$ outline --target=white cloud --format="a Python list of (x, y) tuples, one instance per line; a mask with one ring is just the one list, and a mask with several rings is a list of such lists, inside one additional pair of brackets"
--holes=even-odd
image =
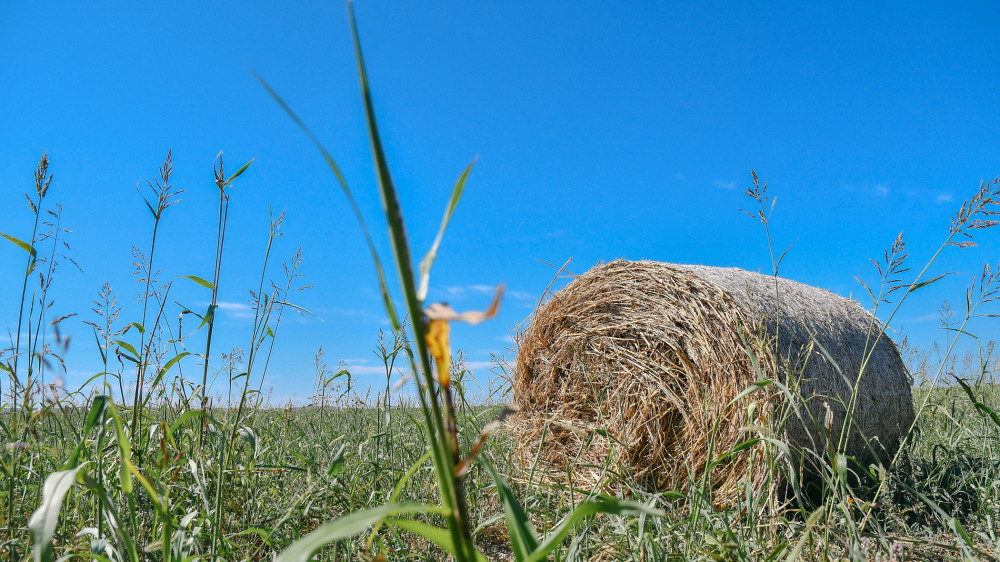
[(344, 368), (350, 372), (352, 376), (363, 375), (385, 375), (385, 367), (382, 365), (355, 365), (347, 364)]
[(339, 315), (358, 320), (363, 324), (384, 326), (389, 325), (389, 321), (384, 313), (371, 311), (362, 309), (346, 309), (337, 307), (333, 309), (334, 313)]
[[(465, 364), (466, 368), (472, 371), (481, 370), (489, 370), (497, 366), (497, 363), (493, 361), (470, 361)], [(513, 366), (513, 361), (505, 362), (507, 367)]]
[(456, 299), (461, 299), (465, 297), (466, 293), (466, 288), (461, 286), (449, 286), (444, 289), (449, 298)]
[(875, 194), (880, 197), (887, 197), (889, 193), (889, 188), (883, 184), (877, 184), (875, 188)]
[(488, 295), (493, 294), (495, 287), (488, 285), (476, 284), (474, 285), (468, 285), (468, 289), (472, 292), (479, 294)]
[(487, 295), (492, 296), (496, 290), (496, 286), (484, 284), (469, 284), (462, 286), (450, 286), (442, 288), (445, 294), (444, 298), (452, 300), (461, 300), (471, 296)]
[(529, 292), (523, 291), (512, 290), (508, 291), (508, 295), (518, 300), (525, 301), (529, 301), (532, 305), (537, 296)]
[[(345, 369), (350, 372), (352, 376), (367, 375), (385, 375), (385, 367), (382, 363), (372, 364), (370, 360), (362, 358), (363, 359), (346, 359), (333, 370), (335, 372), (341, 369)], [(400, 376), (403, 372), (399, 365), (399, 361), (397, 361), (397, 365), (394, 369), (393, 374), (394, 378)]]
[(942, 204), (952, 202), (953, 199), (951, 194), (945, 193), (940, 193), (936, 198), (936, 204)]
[(736, 183), (731, 181), (727, 182), (719, 180), (716, 180), (714, 183), (716, 187), (728, 190), (732, 190), (736, 188)]
[(223, 311), (229, 317), (237, 319), (252, 319), (254, 316), (254, 311), (249, 305), (245, 303), (222, 301), (217, 301), (217, 309)]

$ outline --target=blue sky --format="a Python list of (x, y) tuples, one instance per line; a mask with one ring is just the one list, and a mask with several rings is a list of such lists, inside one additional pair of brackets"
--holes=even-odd
[[(777, 199), (771, 229), (778, 247), (794, 243), (781, 275), (846, 295), (862, 296), (854, 276), (876, 280), (869, 258), (877, 258), (903, 230), (914, 269), (919, 269), (945, 237), (950, 217), (982, 181), (1000, 174), (1000, 63), (987, 31), (1000, 17), (996, 3), (844, 3), (834, 9), (808, 3), (732, 3), (464, 2), (361, 2), (355, 5), (379, 120), (417, 258), (430, 246), (453, 182), (473, 157), (479, 159), (442, 246), (431, 282), (430, 299), (450, 301), (459, 310), (486, 306), (488, 288), (503, 281), (510, 290), (499, 318), (477, 327), (456, 326), (453, 338), (485, 385), (491, 353), (504, 354), (512, 328), (527, 316), (559, 265), (572, 257), (571, 271), (581, 273), (599, 261), (623, 257), (769, 270), (769, 255), (762, 226), (738, 212), (753, 203), (743, 194), (754, 168)], [(295, 300), (323, 320), (285, 316), (266, 383), (278, 396), (304, 398), (312, 387), (312, 356), (321, 344), (331, 367), (343, 360), (364, 384), (381, 384), (373, 351), (379, 329), (386, 328), (370, 259), (349, 208), (315, 149), (252, 77), (257, 70), (315, 131), (341, 164), (382, 253), (389, 256), (367, 143), (345, 9), (342, 3), (203, 2), (79, 4), (42, 2), (0, 4), (0, 232), (27, 238), (32, 224), (25, 200), (39, 156), (48, 150), (54, 176), (49, 201), (60, 204), (79, 272), (64, 262), (55, 279), (53, 315), (80, 313), (62, 328), (73, 336), (65, 379), (71, 389), (99, 369), (99, 356), (84, 321), (102, 283), (110, 281), (126, 307), (121, 319), (136, 321), (130, 249), (148, 247), (152, 222), (135, 188), (154, 178), (167, 149), (172, 149), (182, 202), (166, 211), (156, 260), (164, 276), (211, 276), (216, 202), (211, 163), (221, 149), (230, 169), (257, 158), (234, 188), (219, 299), (224, 300), (215, 352), (245, 345), (251, 327), (242, 308), (256, 282), (266, 240), (269, 208), (287, 215), (274, 256), (284, 260), (301, 245), (309, 290)], [(977, 248), (946, 251), (931, 271), (960, 273), (915, 295), (893, 323), (924, 346), (943, 340), (936, 314), (945, 299), (961, 311), (967, 282), (987, 262), (998, 263), (998, 232), (985, 231)], [(22, 251), (8, 243), (0, 244), (0, 326), (14, 332)], [(171, 297), (196, 308), (206, 305), (206, 290), (178, 278)], [(997, 337), (995, 320), (972, 326), (986, 340)]]

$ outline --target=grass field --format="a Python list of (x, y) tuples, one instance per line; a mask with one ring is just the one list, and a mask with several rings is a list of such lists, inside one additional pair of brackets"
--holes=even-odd
[[(34, 409), (23, 447), (7, 448), (4, 467), (18, 466), (14, 489), (5, 488), (4, 545), (8, 559), (21, 560), (31, 555), (27, 518), (43, 501), (43, 481), (78, 455), (77, 479), (54, 509), (58, 517), (52, 533), (53, 555), (118, 559), (183, 559), (212, 553), (229, 560), (267, 559), (326, 522), (388, 502), (437, 503), (436, 481), (425, 440), (427, 428), (414, 400), (386, 405), (382, 393), (364, 403), (340, 384), (328, 389), (327, 404), (293, 408), (251, 407), (236, 426), (235, 408), (213, 410), (200, 447), (198, 410), (174, 399), (143, 410), (147, 438), (131, 447), (132, 461), (156, 496), (136, 482), (129, 492), (122, 481), (122, 447), (107, 409), (98, 415), (107, 421), (82, 435), (90, 409), (70, 404), (94, 404), (94, 397), (63, 398)], [(580, 520), (552, 552), (556, 560), (786, 559), (797, 546), (802, 559), (990, 559), (1000, 546), (993, 530), (1000, 511), (1000, 427), (976, 410), (961, 387), (918, 390), (916, 399), (930, 398), (916, 439), (888, 476), (890, 493), (879, 500), (868, 528), (858, 528), (867, 501), (826, 490), (819, 503), (791, 509), (772, 520), (757, 518), (754, 500), (723, 510), (713, 508), (696, 481), (687, 489), (653, 495), (630, 483), (627, 472), (620, 475), (623, 496), (661, 511), (662, 515), (594, 515)], [(538, 530), (552, 529), (586, 497), (534, 479), (513, 462), (510, 439), (501, 430), (484, 452), (508, 483)], [(367, 523), (353, 534), (320, 550), (320, 559), (361, 559), (382, 553), (387, 559), (436, 560), (445, 553), (425, 537), (389, 523), (374, 531)], [(476, 546), (491, 559), (512, 559), (510, 539), (496, 483), (480, 465), (466, 475), (467, 502)], [(463, 451), (468, 449), (480, 429), (496, 416), (499, 406), (470, 405), (459, 398), (456, 407)], [(983, 383), (978, 399), (987, 404), (997, 404), (998, 388)], [(425, 514), (418, 519), (440, 528), (444, 518)], [(117, 413), (128, 427), (132, 413), (125, 407)], [(10, 413), (4, 419), (5, 428), (13, 426)]]
[[(390, 373), (396, 366), (413, 375), (403, 393), (390, 386), (359, 397), (347, 371), (330, 371), (317, 351), (314, 394), (309, 404), (283, 406), (266, 402), (267, 369), (284, 314), (294, 309), (289, 298), (301, 287), (297, 254), (280, 269), (281, 282), (272, 282), (271, 245), (280, 232), (282, 216), (272, 219), (260, 277), (252, 294), (253, 332), (241, 349), (222, 355), (211, 345), (231, 188), (251, 163), (228, 174), (220, 159), (214, 171), (219, 200), (214, 277), (187, 277), (211, 292), (211, 303), (204, 312), (181, 307), (185, 332), (167, 309), (169, 286), (156, 283), (157, 230), (176, 200), (169, 154), (147, 199), (151, 228), (148, 246), (136, 256), (139, 306), (122, 318), (115, 293), (106, 285), (88, 316), (103, 369), (78, 390), (48, 384), (61, 369), (59, 324), (67, 318), (48, 318), (55, 262), (63, 256), (58, 208), (50, 203), (48, 159), (41, 159), (27, 204), (35, 219), (33, 232), (3, 234), (24, 251), (24, 262), (4, 265), (25, 274), (21, 293), (3, 296), (4, 310), (17, 309), (12, 341), (0, 354), (0, 462), (0, 557), (10, 561), (79, 558), (102, 560), (403, 560), (699, 560), (985, 560), (1000, 557), (996, 523), (1000, 513), (1000, 391), (992, 342), (979, 347), (980, 353), (955, 360), (950, 346), (935, 363), (920, 354), (907, 357), (916, 379), (917, 422), (897, 459), (883, 466), (863, 466), (839, 451), (829, 451), (830, 466), (782, 499), (749, 486), (735, 504), (715, 505), (708, 479), (697, 475), (677, 490), (644, 490), (624, 466), (609, 467), (602, 493), (573, 489), (542, 473), (531, 458), (516, 458), (512, 438), (498, 421), (511, 398), (501, 384), (473, 398), (461, 359), (451, 355), (450, 322), (487, 320), (496, 310), (460, 313), (424, 302), (437, 245), (460, 198), (470, 166), (456, 184), (434, 245), (415, 269), (402, 224), (402, 215), (379, 139), (360, 50), (356, 44), (370, 139), (402, 294), (397, 303), (388, 289), (386, 271), (336, 162), (273, 90), (263, 86), (317, 145), (356, 214), (371, 250), (392, 330), (373, 344)], [(880, 267), (883, 284), (872, 295), (884, 318), (928, 281), (925, 268), (903, 283), (905, 249), (899, 238)], [(1000, 194), (998, 181), (984, 184), (956, 216), (942, 248), (963, 243), (974, 229), (988, 228)], [(965, 322), (996, 295), (995, 274), (987, 267), (966, 295)], [(767, 196), (758, 188), (759, 217), (767, 230)], [(774, 466), (781, 465), (782, 443), (771, 440)], [(957, 339), (965, 325), (959, 318), (952, 333)], [(764, 446), (755, 440), (737, 446)], [(734, 451), (717, 451), (716, 460)]]

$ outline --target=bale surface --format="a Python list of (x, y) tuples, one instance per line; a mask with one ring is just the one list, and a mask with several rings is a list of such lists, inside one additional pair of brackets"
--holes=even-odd
[[(655, 489), (676, 489), (704, 473), (707, 462), (745, 440), (773, 430), (795, 450), (825, 451), (829, 438), (836, 446), (845, 411), (860, 371), (853, 422), (844, 450), (859, 457), (890, 459), (913, 419), (910, 378), (893, 343), (884, 335), (874, 342), (882, 327), (857, 303), (816, 287), (736, 269), (619, 260), (598, 266), (580, 276), (538, 308), (528, 328), (518, 336), (518, 356), (513, 378), (514, 403), (521, 409), (510, 425), (520, 448), (521, 462), (581, 487), (596, 486), (611, 472), (629, 471), (639, 481)], [(756, 487), (769, 478), (760, 447), (738, 453), (710, 473), (715, 490), (730, 498), (746, 480)], [(780, 408), (787, 403), (774, 386), (740, 396), (762, 377), (780, 381), (793, 389), (795, 408)]]

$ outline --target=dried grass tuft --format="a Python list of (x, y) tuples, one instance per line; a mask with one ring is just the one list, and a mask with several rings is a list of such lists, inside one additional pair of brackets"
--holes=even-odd
[[(681, 489), (693, 478), (703, 478), (707, 464), (743, 441), (761, 434), (779, 436), (797, 450), (825, 451), (828, 442), (835, 444), (865, 354), (881, 327), (857, 303), (810, 286), (742, 270), (619, 260), (593, 268), (541, 305), (518, 339), (518, 357), (512, 383), (515, 404), (521, 409), (508, 426), (516, 438), (522, 467), (581, 488), (603, 486), (609, 473), (625, 472), (651, 489)], [(844, 450), (861, 458), (890, 459), (913, 419), (909, 376), (892, 341), (880, 337), (861, 378), (852, 431)], [(711, 471), (709, 479), (717, 499), (733, 498), (747, 481), (756, 489), (772, 480), (762, 447), (753, 447), (734, 455)], [(790, 384), (796, 408), (780, 409), (787, 402), (774, 386), (739, 396), (760, 379), (754, 360), (760, 364), (766, 378)]]

